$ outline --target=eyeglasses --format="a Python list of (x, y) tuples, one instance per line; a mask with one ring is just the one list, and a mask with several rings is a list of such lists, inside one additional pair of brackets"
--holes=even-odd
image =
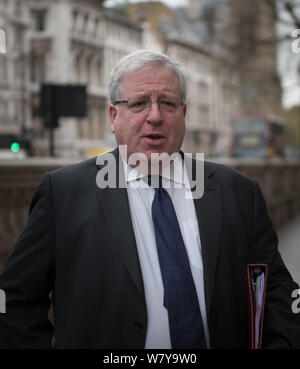
[(181, 106), (185, 104), (176, 99), (166, 98), (161, 99), (157, 100), (152, 100), (148, 97), (142, 96), (135, 96), (133, 97), (132, 97), (127, 100), (122, 100), (116, 101), (114, 105), (120, 104), (122, 103), (126, 103), (130, 111), (134, 112), (132, 113), (137, 113), (145, 111), (146, 109), (150, 110), (153, 102), (157, 103), (160, 110), (166, 112), (170, 112), (170, 113), (174, 112), (179, 108), (177, 107)]

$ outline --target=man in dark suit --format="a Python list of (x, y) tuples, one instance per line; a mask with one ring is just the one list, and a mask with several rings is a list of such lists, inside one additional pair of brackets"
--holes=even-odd
[[(125, 151), (116, 149), (111, 153), (51, 172), (44, 176), (32, 201), (29, 220), (0, 275), (0, 288), (6, 292), (6, 314), (0, 314), (0, 348), (50, 348), (54, 332), (55, 348), (249, 348), (249, 327), (247, 297), (247, 264), (268, 264), (268, 270), (262, 348), (291, 348), (300, 346), (300, 315), (292, 312), (292, 291), (298, 288), (286, 268), (277, 249), (277, 237), (267, 212), (263, 196), (256, 182), (223, 165), (205, 163), (203, 173), (196, 181), (203, 184), (203, 196), (193, 196), (192, 179), (191, 174), (196, 162), (180, 152), (185, 132), (186, 92), (184, 77), (177, 63), (163, 54), (142, 50), (124, 57), (114, 69), (109, 80), (109, 111), (112, 131), (119, 147), (126, 147)], [(162, 222), (167, 228), (171, 210), (157, 218), (153, 204), (156, 200), (157, 188), (149, 183), (147, 174), (158, 174), (166, 193), (172, 200), (180, 230), (172, 242), (179, 248), (179, 237), (185, 248), (172, 266), (179, 269), (166, 270), (169, 261), (160, 248), (165, 234), (157, 229)], [(53, 302), (54, 330), (47, 316), (51, 301), (49, 295)], [(154, 154), (163, 154), (172, 160), (156, 161)], [(184, 258), (188, 264), (178, 266)], [(166, 179), (170, 186), (165, 186)]]

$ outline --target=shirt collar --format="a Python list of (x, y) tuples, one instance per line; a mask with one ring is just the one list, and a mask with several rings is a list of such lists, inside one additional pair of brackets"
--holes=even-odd
[[(170, 166), (163, 168), (161, 175), (162, 176), (163, 186), (164, 188), (164, 184), (169, 184), (173, 182), (175, 187), (182, 187), (183, 184), (186, 188), (190, 188), (189, 182), (185, 167), (182, 158), (180, 154), (178, 154), (173, 162)], [(121, 155), (122, 158), (124, 170), (125, 179), (127, 183), (140, 181), (142, 179), (147, 175), (128, 165)]]

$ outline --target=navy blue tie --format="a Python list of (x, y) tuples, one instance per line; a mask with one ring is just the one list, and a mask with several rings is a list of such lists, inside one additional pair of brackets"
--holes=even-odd
[(178, 221), (172, 201), (167, 191), (161, 187), (155, 189), (155, 194), (152, 206), (152, 217), (154, 226), (156, 242), (164, 290), (164, 305), (168, 312), (171, 345), (173, 349), (188, 349), (207, 348), (206, 344), (204, 331), (198, 299), (187, 254)]

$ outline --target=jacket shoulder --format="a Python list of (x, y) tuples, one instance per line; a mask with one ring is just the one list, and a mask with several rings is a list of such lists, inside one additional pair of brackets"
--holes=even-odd
[(85, 160), (81, 162), (69, 165), (56, 169), (45, 174), (42, 182), (50, 183), (50, 186), (56, 194), (59, 193), (66, 194), (75, 191), (75, 192), (80, 191), (87, 187), (87, 183), (90, 183), (90, 179), (94, 176), (96, 176), (97, 171), (96, 162), (96, 157), (91, 159)]
[(66, 177), (81, 174), (87, 171), (88, 171), (96, 165), (96, 157), (89, 159), (73, 164), (68, 165), (54, 170), (49, 172), (48, 174), (52, 177)]

